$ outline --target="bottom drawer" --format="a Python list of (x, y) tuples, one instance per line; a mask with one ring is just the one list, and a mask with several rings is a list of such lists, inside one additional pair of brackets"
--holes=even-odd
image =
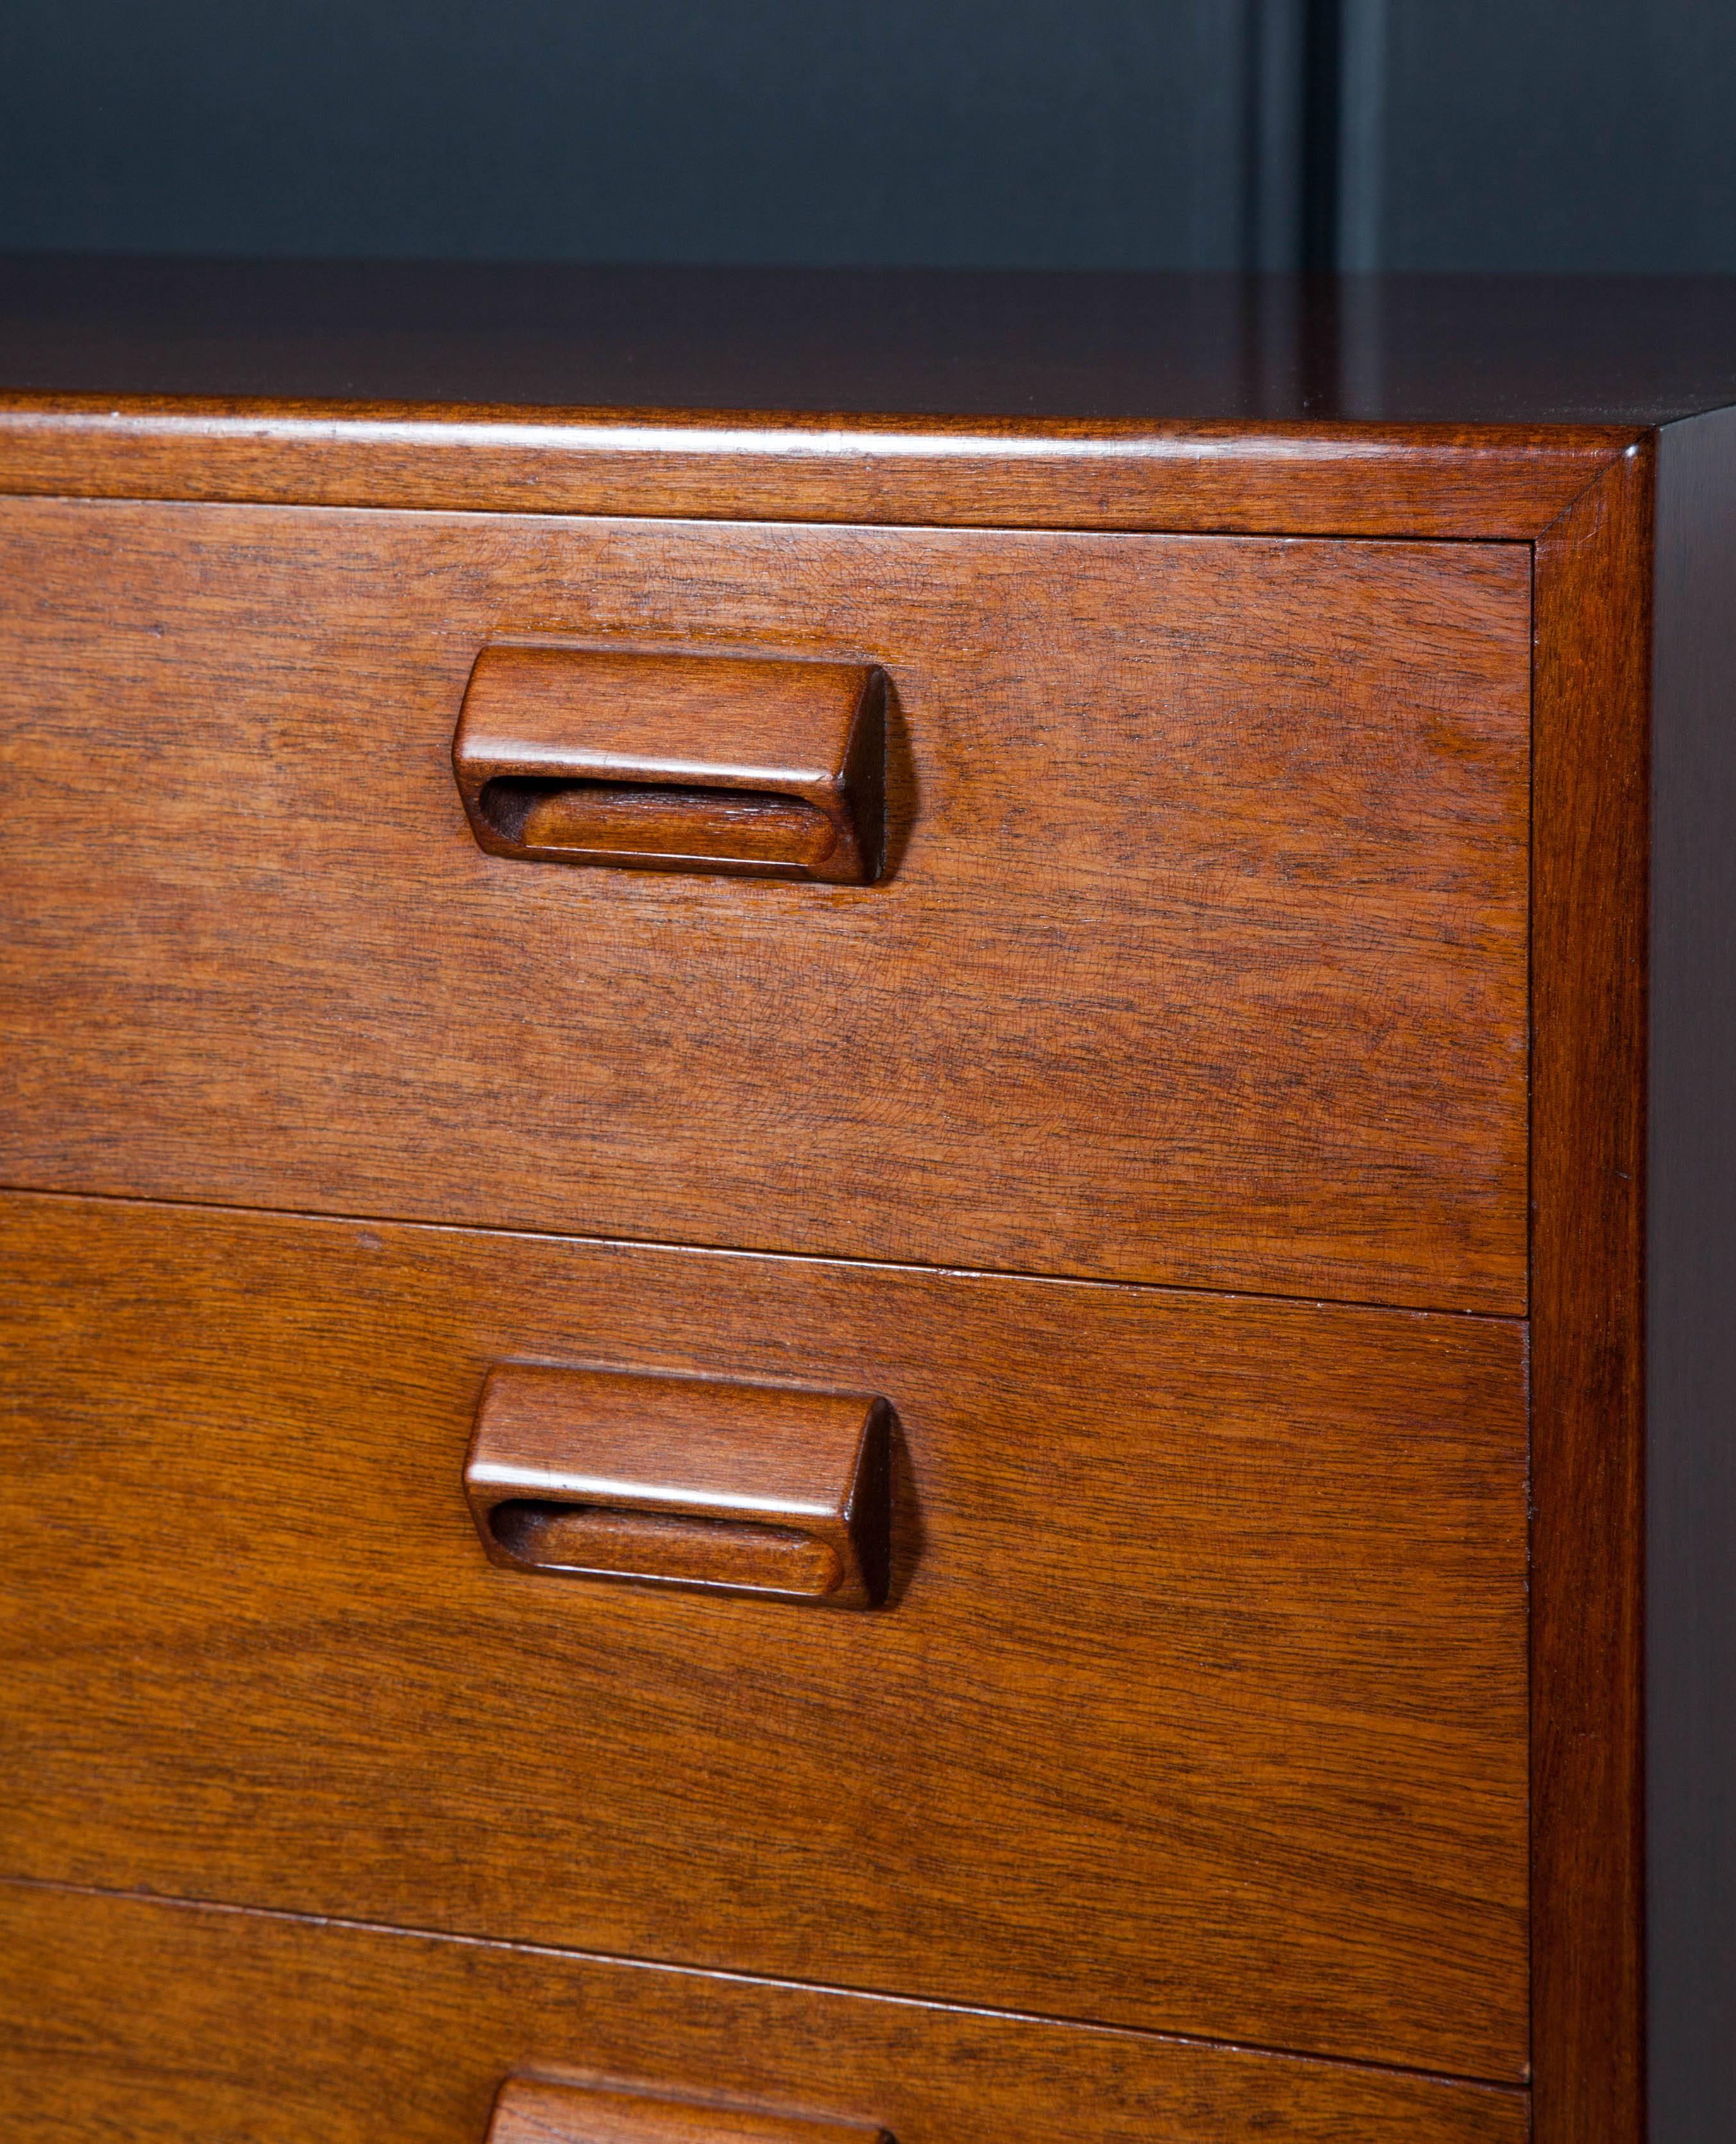
[(1054, 2025), (678, 1969), (637, 1968), (569, 1954), (0, 1882), (0, 2132), (13, 2144), (127, 2137), (131, 2144), (482, 2144), (499, 2086), (512, 2073), (618, 2079), (668, 2093), (882, 2127), (906, 2144), (1226, 2144), (1257, 2137), (1264, 2143), (1522, 2144), (1529, 2124), (1527, 2093), (1290, 2057), (1256, 2054), (1123, 2031)]

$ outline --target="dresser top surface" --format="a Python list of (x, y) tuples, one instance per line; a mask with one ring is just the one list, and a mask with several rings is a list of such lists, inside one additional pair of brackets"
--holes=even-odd
[(575, 408), (1287, 423), (1655, 424), (1736, 402), (1736, 278), (1408, 277), (1316, 279), (1171, 274), (221, 261), (16, 256), (0, 258), (0, 393)]

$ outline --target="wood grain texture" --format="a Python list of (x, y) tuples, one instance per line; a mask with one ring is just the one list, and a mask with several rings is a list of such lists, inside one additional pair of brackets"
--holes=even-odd
[(1216, 533), (1529, 538), (1553, 519), (1635, 435), (1629, 427), (1187, 424), (1022, 418), (908, 419), (800, 414), (215, 401), (0, 394), (0, 492), (19, 494), (832, 523)]
[(495, 2090), (508, 2072), (702, 2093), (891, 2129), (900, 2144), (1525, 2144), (1526, 2094), (1522, 2091), (712, 1976), (141, 1901), (52, 1893), (0, 1882), (0, 2122), (11, 2144), (181, 2144), (211, 2136), (233, 2144), (482, 2144)]
[[(0, 1398), (10, 1517), (0, 1591), (7, 1779), (0, 1869), (526, 1939), (1516, 2079), (1527, 2057), (1524, 1341), (1517, 1323), (15, 1194), (1, 1204), (7, 1311)], [(897, 1413), (895, 1559), (887, 1606), (874, 1614), (801, 1614), (781, 1604), (498, 1571), (481, 1556), (458, 1478), (486, 1367), (512, 1355), (883, 1392)]]
[(1535, 2115), (1537, 2144), (1639, 2144), (1644, 2137), (1643, 1725), (1644, 1177), (1649, 789), (1648, 777), (1653, 458), (1649, 448), (1623, 458), (1537, 546), (1534, 961), (1532, 1732)]
[[(26, 1184), (1516, 1313), (1525, 1306), (1530, 570), (1522, 548), (649, 524), (12, 501), (0, 508), (0, 752), (17, 811), (0, 856), (10, 930), (0, 941), (0, 1180)], [(449, 747), (478, 648), (500, 638), (883, 665), (895, 686), (885, 881), (870, 889), (533, 867), (479, 854), (454, 792)]]
[(776, 1593), (844, 1607), (880, 1604), (888, 1575), (890, 1423), (885, 1403), (874, 1397), (782, 1386), (746, 1385), (707, 1378), (668, 1378), (509, 1363), (494, 1366), (484, 1382), (464, 1472), (464, 1488), (486, 1551), (505, 1567), (538, 1566)]
[(515, 2077), (502, 2088), (488, 2132), (488, 2144), (895, 2144), (884, 2131), (856, 2124), (843, 2125), (591, 2086), (583, 2087)]
[(474, 836), (487, 851), (535, 861), (712, 871), (859, 885), (874, 882), (884, 861), (886, 678), (880, 670), (857, 666), (610, 655), (558, 648), (495, 645), (479, 654), (466, 690), (453, 749), (454, 772)]
[(1736, 2135), (1736, 409), (1666, 428), (1659, 439), (1653, 724), (1653, 816), (1647, 1183), (1646, 1782), (1649, 2092), (1652, 2144)]

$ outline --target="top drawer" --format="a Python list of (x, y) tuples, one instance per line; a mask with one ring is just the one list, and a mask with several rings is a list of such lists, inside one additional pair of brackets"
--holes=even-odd
[[(0, 947), (0, 1170), (16, 1183), (1514, 1312), (1524, 1307), (1530, 559), (1524, 547), (687, 524), (12, 499), (0, 504), (0, 732), (12, 808), (0, 871), (8, 927)], [(510, 642), (881, 665), (889, 677), (887, 871), (870, 886), (533, 864), (482, 851), (469, 829), (449, 752), (479, 651)]]

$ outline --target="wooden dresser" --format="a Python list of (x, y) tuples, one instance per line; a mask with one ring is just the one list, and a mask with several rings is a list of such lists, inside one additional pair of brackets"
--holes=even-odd
[(1720, 285), (1285, 285), (1183, 279), (27, 263), (0, 274), (1, 1182), (0, 2133), (17, 2144), (1725, 2144), (1736, 2127), (1736, 294)]

